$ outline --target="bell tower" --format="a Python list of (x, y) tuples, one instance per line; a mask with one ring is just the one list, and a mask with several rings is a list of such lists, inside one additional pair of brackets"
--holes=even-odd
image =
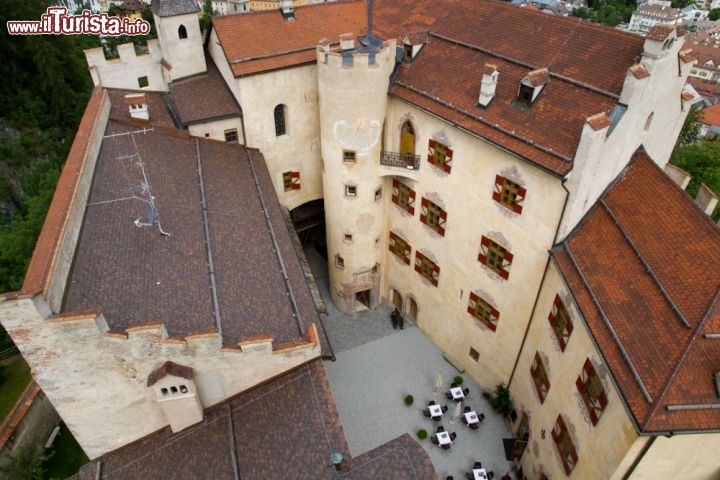
[(194, 0), (153, 0), (151, 6), (163, 57), (162, 62), (163, 74), (167, 83), (207, 71), (198, 16), (200, 9)]

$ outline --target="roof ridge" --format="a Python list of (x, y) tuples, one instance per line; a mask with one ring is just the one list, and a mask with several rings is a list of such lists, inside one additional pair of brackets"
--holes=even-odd
[(676, 363), (673, 371), (660, 394), (655, 401), (653, 406), (647, 414), (643, 423), (638, 426), (644, 431), (663, 401), (673, 383), (676, 379), (680, 370), (688, 356), (693, 346), (696, 346), (696, 341), (703, 330), (720, 298), (720, 289), (719, 287), (712, 301), (706, 310), (704, 317), (699, 323), (680, 357)]

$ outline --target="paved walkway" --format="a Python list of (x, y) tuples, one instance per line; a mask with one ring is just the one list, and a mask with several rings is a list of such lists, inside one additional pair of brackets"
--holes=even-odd
[[(418, 429), (425, 429), (431, 435), (439, 424), (458, 434), (451, 449), (446, 451), (431, 443), (429, 437), (419, 443), (428, 451), (441, 480), (452, 474), (455, 479), (462, 479), (475, 461), (481, 461), (486, 469), (494, 471), (497, 479), (510, 469), (510, 463), (505, 458), (501, 439), (511, 437), (500, 416), (495, 414), (482, 395), (480, 388), (466, 376), (463, 386), (470, 388), (467, 404), (487, 416), (478, 430), (471, 430), (458, 419), (454, 424), (449, 423), (456, 403), (446, 400), (444, 392), (458, 372), (442, 358), (442, 353), (420, 330), (407, 320), (403, 330), (393, 330), (389, 318), (391, 308), (387, 305), (351, 316), (340, 313), (332, 304), (327, 295), (327, 269), (322, 258), (313, 250), (307, 250), (306, 254), (330, 314), (322, 321), (336, 355), (336, 361), (324, 362), (352, 455), (359, 455), (405, 433), (410, 433), (415, 439)], [(431, 399), (449, 407), (441, 422), (435, 422), (423, 416), (421, 411)], [(443, 387), (436, 397), (432, 395), (438, 374), (442, 375)], [(410, 407), (405, 406), (404, 397), (408, 394), (414, 395), (415, 403)]]

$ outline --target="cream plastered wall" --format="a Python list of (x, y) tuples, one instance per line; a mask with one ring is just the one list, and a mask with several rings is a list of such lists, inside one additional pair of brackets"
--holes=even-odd
[(233, 129), (237, 130), (237, 135), (238, 139), (237, 143), (244, 144), (241, 119), (238, 117), (229, 118), (203, 123), (189, 125), (188, 130), (190, 135), (203, 138), (208, 138), (225, 142), (225, 131), (228, 130)]
[[(161, 17), (154, 15), (155, 23), (164, 59), (169, 63), (171, 67), (168, 73), (169, 81), (180, 79), (196, 74), (207, 72), (198, 15), (195, 13), (166, 17)], [(179, 29), (181, 25), (185, 27), (187, 34), (187, 38), (179, 39)]]
[(668, 161), (690, 106), (681, 100), (681, 93), (692, 64), (683, 62), (678, 56), (683, 39), (678, 39), (669, 49), (661, 50), (662, 42), (645, 41), (646, 52), (639, 62), (651, 74), (645, 78), (638, 79), (628, 70), (622, 92), (618, 102), (628, 106), (627, 111), (609, 136), (607, 128), (595, 132), (586, 123), (576, 154), (573, 167), (566, 185), (571, 194), (559, 237), (565, 237), (592, 206), (608, 185), (628, 163), (634, 152), (642, 145), (654, 161), (663, 169)]
[[(578, 456), (578, 460), (569, 478), (584, 479), (611, 479), (639, 437), (623, 402), (576, 306), (553, 262), (551, 260), (539, 295), (537, 304), (510, 388), (519, 419), (525, 411), (529, 421), (529, 441), (521, 460), (523, 469), (533, 479), (544, 473), (550, 478), (567, 478), (551, 433), (559, 414), (562, 414)], [(601, 380), (608, 402), (596, 425), (592, 425), (586, 407), (576, 386), (576, 381), (588, 357), (591, 361)], [(548, 319), (557, 293), (567, 309), (573, 324), (573, 329), (563, 352)], [(540, 353), (550, 385), (542, 404), (530, 371), (536, 352)]]
[[(672, 478), (692, 480), (708, 480), (720, 478), (720, 433), (698, 433), (696, 434), (676, 434), (669, 438), (665, 436), (658, 436), (633, 472), (631, 478), (635, 480), (655, 480), (665, 478)], [(618, 479), (623, 478), (616, 475)]]
[(89, 457), (95, 458), (145, 436), (169, 424), (152, 388), (146, 385), (150, 373), (169, 360), (194, 369), (194, 378), (203, 407), (208, 407), (319, 356), (320, 347), (312, 324), (307, 337), (315, 341), (287, 347), (276, 345), (274, 352), (271, 336), (245, 341), (233, 348), (223, 348), (217, 334), (198, 335), (182, 339), (169, 339), (162, 324), (131, 328), (124, 334), (109, 333), (104, 317), (88, 314), (52, 319), (50, 310), (42, 296), (31, 298), (20, 298), (0, 302), (0, 319), (30, 367), (34, 379), (41, 387)]
[[(418, 304), (418, 326), (444, 351), (449, 352), (485, 390), (492, 390), (499, 382), (507, 382), (523, 337), (562, 210), (565, 194), (559, 179), (398, 99), (390, 98), (386, 128), (385, 150), (399, 151), (401, 125), (408, 119), (413, 123), (416, 137), (416, 151), (421, 157), (420, 173), (405, 173), (404, 169), (397, 169), (398, 173), (418, 180), (402, 180), (416, 192), (415, 213), (411, 216), (391, 202), (392, 177), (386, 177), (384, 201), (387, 209), (386, 228), (381, 247), (385, 253), (385, 269), (381, 290), (391, 301), (390, 290), (394, 288), (403, 294), (406, 312), (410, 297)], [(493, 239), (505, 247), (514, 255), (508, 280), (503, 279), (477, 261), (482, 235)], [(527, 189), (522, 214), (514, 213), (492, 199), (497, 174), (509, 177)], [(497, 329), (495, 333), (467, 312), (470, 291), (475, 292), (500, 311)], [(423, 195), (447, 211), (446, 231), (443, 237), (419, 221)], [(431, 138), (443, 143), (453, 150), (452, 169), (448, 175), (427, 162), (428, 143)], [(417, 249), (429, 257), (441, 267), (438, 286), (434, 286), (413, 269)], [(411, 265), (407, 265), (388, 250), (389, 231), (399, 235), (412, 245)], [(471, 347), (480, 353), (476, 363), (468, 356)]]
[[(117, 47), (119, 58), (109, 60), (105, 59), (102, 47), (90, 49), (84, 51), (89, 70), (95, 86), (100, 86), (110, 88), (115, 88), (157, 91), (167, 91), (168, 89), (163, 76), (160, 64), (162, 57), (162, 51), (157, 39), (152, 39), (147, 42), (149, 54), (137, 55), (133, 43), (122, 44)], [(147, 76), (149, 85), (143, 88), (139, 87), (138, 78)]]
[[(351, 65), (345, 65), (339, 52), (326, 53), (322, 48), (318, 48), (318, 77), (320, 97), (321, 136), (326, 224), (326, 236), (329, 264), (329, 290), (333, 302), (342, 312), (351, 313), (362, 307), (356, 304), (355, 293), (370, 290), (370, 307), (377, 303), (379, 275), (372, 270), (380, 263), (381, 255), (379, 240), (384, 232), (384, 212), (381, 199), (376, 198), (376, 192), (382, 189), (382, 181), (378, 174), (382, 128), (387, 108), (389, 76), (394, 66), (395, 41), (386, 43), (375, 55), (373, 63), (369, 63), (369, 54), (353, 53)], [(343, 151), (354, 152), (356, 158), (354, 162), (343, 162)], [(338, 254), (344, 261), (341, 269), (335, 259)], [(348, 194), (347, 188), (355, 188), (355, 195)]]

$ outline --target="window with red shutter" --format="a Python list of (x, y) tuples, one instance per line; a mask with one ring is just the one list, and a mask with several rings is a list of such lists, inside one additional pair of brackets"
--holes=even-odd
[(412, 215), (414, 215), (415, 193), (412, 189), (397, 179), (393, 179), (393, 183), (392, 202)]
[(440, 271), (440, 267), (420, 252), (416, 251), (415, 271), (416, 271), (436, 287), (438, 284)]
[(447, 212), (438, 205), (424, 197), (421, 199), (421, 210), (420, 221), (427, 225), (441, 235), (444, 236), (445, 230), (445, 225), (447, 217)]
[(283, 181), (284, 191), (300, 190), (301, 188), (300, 176), (300, 172), (290, 171), (283, 173)]
[(488, 302), (483, 299), (474, 292), (470, 292), (467, 312), (481, 322), (491, 330), (494, 331), (496, 330), (499, 318), (499, 311)]
[(505, 279), (509, 279), (509, 268), (513, 259), (513, 254), (497, 243), (488, 238), (483, 236), (481, 240), (481, 251), (478, 256), (478, 261)]
[(573, 329), (573, 325), (567, 310), (558, 294), (557, 293), (548, 319), (550, 324), (560, 345), (561, 351), (565, 350), (568, 341)]
[(586, 360), (582, 370), (576, 382), (576, 385), (582, 397), (590, 417), (592, 424), (596, 425), (602, 415), (607, 404), (607, 397), (600, 379), (589, 358)]
[(390, 232), (389, 250), (408, 265), (410, 264), (411, 246), (403, 239), (394, 233)]
[(496, 175), (495, 186), (492, 197), (495, 201), (502, 205), (519, 214), (522, 212), (523, 204), (526, 194), (526, 189), (518, 184), (500, 175)]
[(548, 377), (547, 372), (539, 352), (536, 352), (530, 371), (532, 379), (533, 379), (537, 393), (541, 403), (543, 403), (550, 388), (550, 383)]
[(571, 473), (577, 463), (578, 457), (576, 449), (565, 423), (561, 415), (558, 415), (555, 426), (553, 428), (551, 435), (560, 455), (564, 470), (567, 475)]
[(450, 173), (452, 165), (452, 157), (453, 151), (445, 145), (430, 138), (428, 148), (428, 162), (434, 166), (447, 173)]

